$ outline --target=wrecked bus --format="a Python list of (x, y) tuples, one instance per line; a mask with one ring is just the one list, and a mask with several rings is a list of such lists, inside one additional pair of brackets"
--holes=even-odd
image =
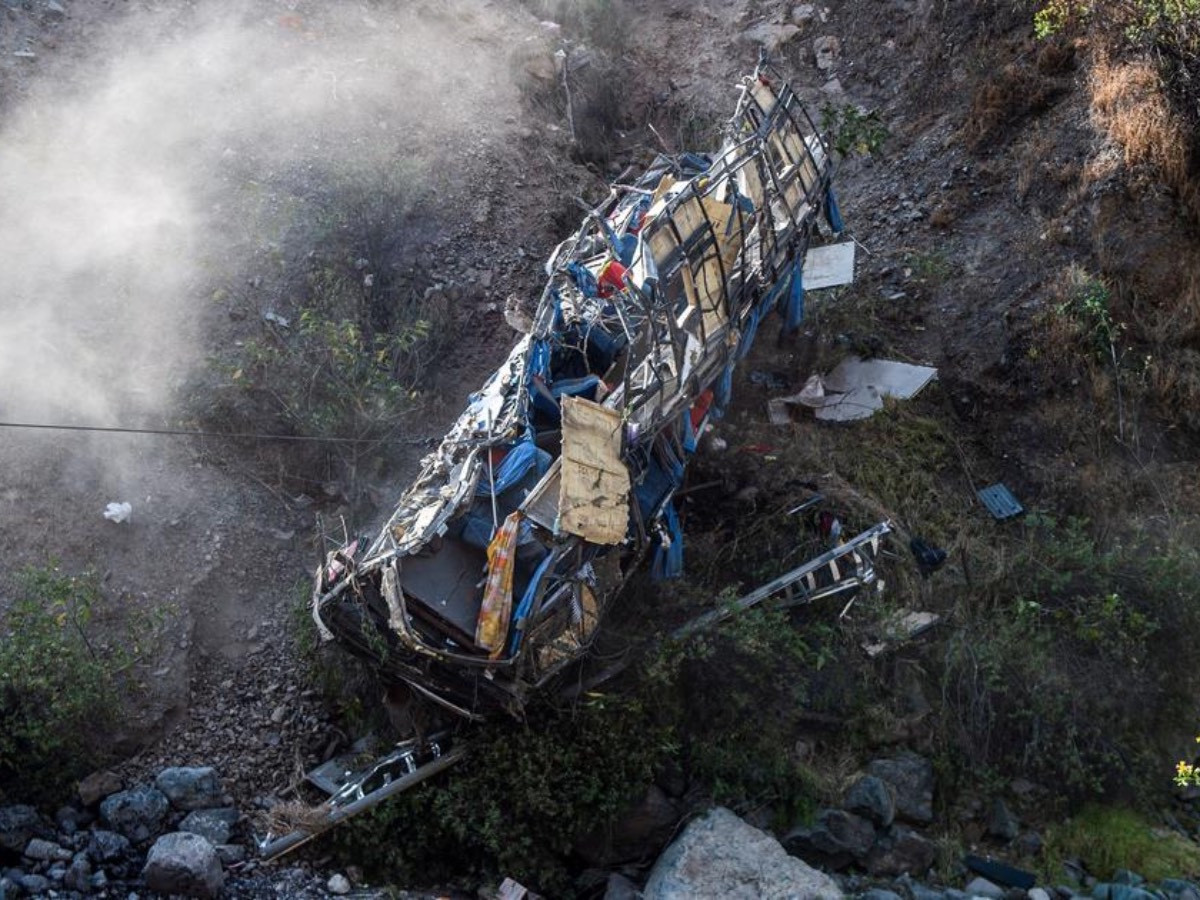
[[(633, 184), (620, 184), (547, 259), (547, 283), (513, 350), (465, 408), (375, 538), (356, 540), (330, 554), (316, 573), (311, 612), (321, 635), (371, 662), (383, 676), (460, 719), (475, 720), (495, 714), (520, 715), (527, 700), (585, 653), (608, 606), (630, 574), (648, 556), (656, 578), (680, 574), (683, 536), (673, 500), (704, 427), (729, 403), (732, 374), (771, 312), (781, 312), (784, 332), (797, 330), (804, 311), (804, 255), (822, 218), (834, 234), (843, 230), (831, 183), (833, 165), (828, 145), (790, 87), (761, 65), (739, 85), (739, 97), (718, 153), (662, 156)], [(448, 764), (457, 753), (444, 738), (400, 745), (384, 768), (329, 783), (328, 820), (339, 820), (383, 791), (389, 794)], [(884, 525), (795, 570), (786, 586), (793, 600), (852, 589), (872, 579), (874, 556)]]

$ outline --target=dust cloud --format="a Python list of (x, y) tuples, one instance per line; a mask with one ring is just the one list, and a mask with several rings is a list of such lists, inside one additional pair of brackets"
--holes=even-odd
[[(124, 16), (93, 37), (86, 60), (34, 87), (34, 99), (9, 113), (0, 130), (0, 419), (136, 426), (170, 421), (175, 392), (217, 341), (229, 337), (212, 299), (215, 285), (245, 281), (307, 212), (285, 187), (306, 179), (315, 184), (418, 162), (430, 169), (453, 164), (453, 147), (497, 127), (517, 106), (505, 44), (509, 24), (487, 3), (213, 3), (173, 4)], [(20, 433), (9, 432), (4, 443), (14, 450)]]

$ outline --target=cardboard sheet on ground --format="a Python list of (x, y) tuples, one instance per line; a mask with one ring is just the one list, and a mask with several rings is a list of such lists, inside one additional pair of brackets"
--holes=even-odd
[(844, 285), (853, 282), (856, 244), (852, 241), (829, 245), (810, 248), (806, 254), (802, 272), (804, 289), (808, 291)]
[(768, 403), (768, 417), (773, 424), (786, 426), (790, 421), (789, 406), (800, 405), (811, 407), (816, 418), (826, 421), (851, 421), (867, 418), (883, 407), (883, 398), (910, 399), (938, 374), (935, 368), (879, 359), (863, 360), (856, 356), (849, 356), (826, 376), (812, 375), (801, 391), (795, 395), (771, 399)]
[(628, 498), (630, 489), (629, 473), (620, 456), (622, 432), (621, 414), (617, 411), (581, 398), (563, 397), (562, 402), (562, 458), (559, 503), (559, 530), (598, 544), (619, 544), (626, 536), (629, 520)]

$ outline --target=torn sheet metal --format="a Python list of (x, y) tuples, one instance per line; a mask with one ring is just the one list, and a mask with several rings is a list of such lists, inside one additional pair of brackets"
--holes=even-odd
[(864, 643), (863, 648), (868, 656), (874, 658), (892, 647), (920, 636), (940, 623), (941, 616), (933, 612), (906, 610), (898, 611), (883, 622), (880, 630), (879, 641)]
[(805, 290), (809, 291), (845, 285), (853, 282), (856, 245), (852, 240), (839, 243), (810, 248), (806, 254), (803, 269), (803, 282)]
[(578, 398), (565, 398), (563, 402), (562, 455), (559, 503), (559, 521), (561, 531), (600, 545), (616, 545), (624, 541), (628, 529), (630, 480), (629, 471), (621, 458), (622, 432), (621, 414), (616, 410)]
[(868, 418), (883, 408), (884, 398), (911, 399), (938, 373), (935, 368), (879, 359), (863, 360), (856, 356), (849, 356), (826, 376), (811, 375), (802, 390), (796, 394), (772, 399), (768, 403), (768, 416), (773, 425), (788, 425), (791, 420), (790, 407), (803, 406), (813, 409), (815, 418), (825, 421), (853, 421)]
[(864, 360), (856, 356), (848, 356), (824, 378), (824, 386), (827, 393), (847, 393), (865, 387), (873, 387), (881, 396), (904, 400), (910, 399), (926, 386), (937, 374), (936, 368), (882, 359)]

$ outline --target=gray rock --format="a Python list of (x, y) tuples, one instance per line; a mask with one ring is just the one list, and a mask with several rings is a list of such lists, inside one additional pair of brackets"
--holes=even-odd
[(198, 834), (206, 838), (214, 845), (228, 844), (233, 829), (239, 818), (239, 813), (235, 808), (228, 808), (196, 810), (189, 813), (180, 824), (178, 830)]
[(64, 876), (63, 883), (65, 888), (81, 893), (87, 893), (92, 886), (92, 869), (86, 854), (81, 853), (76, 855)]
[(798, 827), (787, 834), (782, 842), (787, 851), (813, 864), (819, 864), (839, 868), (862, 859), (869, 852), (875, 841), (875, 828), (869, 821), (844, 810), (825, 809), (819, 813), (812, 827)]
[(808, 900), (839, 900), (843, 895), (832, 879), (787, 854), (774, 838), (747, 824), (727, 809), (718, 807), (691, 823), (655, 863), (643, 892), (645, 900), (711, 900), (775, 896), (802, 897)]
[(50, 880), (42, 875), (32, 874), (24, 874), (16, 879), (17, 884), (24, 890), (35, 897), (43, 894), (50, 888)]
[(186, 832), (175, 832), (159, 837), (151, 848), (142, 874), (148, 888), (166, 894), (175, 894), (206, 899), (216, 897), (224, 883), (224, 873), (214, 847), (201, 836)]
[(33, 807), (26, 805), (0, 806), (0, 848), (18, 852), (23, 850), (40, 826), (40, 817)]
[(880, 888), (872, 888), (859, 895), (859, 900), (902, 900), (900, 895), (892, 891)]
[(24, 851), (24, 855), (30, 859), (41, 861), (64, 861), (72, 859), (72, 853), (54, 842), (38, 838), (34, 838), (29, 841)]
[(162, 792), (146, 785), (141, 785), (128, 790), (119, 792), (108, 797), (101, 804), (100, 810), (101, 820), (111, 829), (123, 835), (135, 843), (143, 842), (158, 834), (169, 809), (168, 799)]
[(330, 877), (326, 886), (329, 892), (336, 895), (342, 895), (347, 894), (352, 890), (352, 886), (349, 880), (344, 875), (337, 873)]
[(980, 897), (989, 898), (989, 900), (1003, 900), (1005, 890), (992, 882), (982, 877), (976, 877), (966, 885), (965, 892), (972, 897)]
[(895, 881), (898, 885), (903, 886), (912, 900), (948, 900), (947, 893), (914, 880), (909, 875), (902, 875)]
[(90, 774), (80, 781), (78, 787), (78, 795), (84, 807), (91, 807), (105, 798), (121, 790), (124, 786), (119, 776), (110, 771), (102, 770)]
[(781, 47), (791, 41), (801, 30), (798, 26), (788, 23), (781, 24), (761, 23), (749, 27), (743, 34), (746, 39), (763, 46), (768, 53), (773, 53)]
[(879, 836), (864, 862), (864, 866), (871, 875), (894, 877), (906, 873), (915, 877), (921, 876), (931, 868), (937, 856), (936, 844), (910, 829), (899, 825), (895, 825)]
[(1156, 895), (1142, 888), (1133, 885), (1113, 883), (1097, 883), (1092, 890), (1092, 897), (1096, 900), (1160, 900)]
[(813, 47), (817, 68), (823, 71), (827, 71), (833, 68), (840, 53), (841, 46), (839, 38), (833, 36), (822, 36), (813, 40)]
[(843, 804), (846, 809), (868, 819), (876, 825), (885, 828), (891, 825), (895, 817), (896, 808), (893, 794), (887, 783), (875, 775), (867, 775), (856, 780), (847, 793)]
[(246, 847), (236, 844), (220, 844), (215, 847), (218, 856), (223, 864), (227, 866), (245, 861), (246, 856)]
[(1145, 883), (1145, 878), (1139, 874), (1123, 868), (1119, 868), (1115, 870), (1112, 881), (1117, 884), (1139, 887)]
[(55, 814), (55, 824), (61, 834), (69, 837), (74, 835), (79, 827), (79, 811), (69, 806), (59, 807)]
[(636, 884), (624, 875), (614, 872), (609, 875), (603, 900), (638, 900), (641, 896)]
[(933, 766), (930, 761), (916, 754), (905, 753), (895, 758), (874, 760), (867, 767), (868, 773), (877, 776), (890, 785), (893, 791), (898, 817), (920, 824), (933, 822), (933, 811), (932, 807), (934, 780)]
[(801, 27), (807, 25), (816, 17), (815, 5), (806, 3), (795, 6), (791, 12), (791, 19), (794, 24)]
[(193, 810), (219, 807), (223, 805), (224, 791), (216, 772), (212, 767), (174, 767), (163, 770), (156, 778), (155, 785), (166, 797), (175, 808), (183, 810)]
[[(1017, 838), (1014, 845), (1018, 852), (1025, 856), (1036, 856), (1040, 855), (1044, 847), (1044, 841), (1038, 832), (1034, 831), (1027, 831), (1020, 834)], [(1200, 900), (1199, 896), (1194, 900)]]
[(1007, 842), (1011, 842), (1017, 837), (1020, 831), (1020, 823), (1016, 816), (1002, 798), (996, 798), (993, 802), (987, 825), (987, 834)]
[(112, 862), (125, 856), (131, 849), (130, 841), (124, 836), (115, 832), (99, 829), (92, 832), (86, 851), (89, 857), (96, 863)]
[(1027, 895), (1028, 900), (1052, 900), (1050, 893), (1042, 887), (1035, 887), (1028, 890)]
[(1195, 883), (1182, 879), (1168, 878), (1162, 880), (1159, 884), (1159, 889), (1173, 900), (1200, 900), (1200, 888)]

